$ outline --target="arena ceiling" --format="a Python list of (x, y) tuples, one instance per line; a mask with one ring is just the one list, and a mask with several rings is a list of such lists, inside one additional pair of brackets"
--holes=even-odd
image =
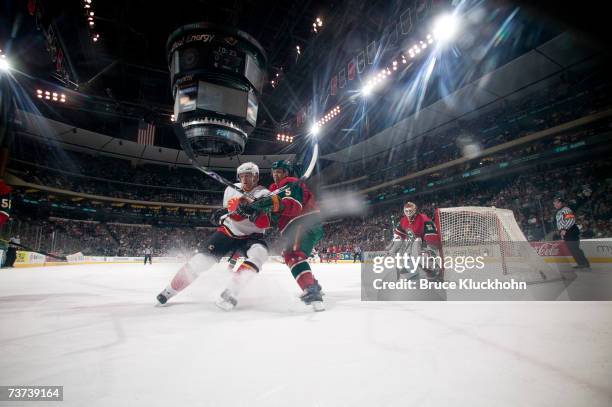
[[(312, 38), (311, 26), (317, 17), (332, 13), (342, 0), (331, 3), (318, 0), (279, 0), (271, 2), (250, 0), (153, 2), (141, 0), (115, 1), (68, 1), (24, 0), (0, 4), (0, 49), (11, 56), (16, 68), (28, 75), (21, 78), (25, 95), (33, 95), (33, 89), (60, 89), (68, 94), (69, 103), (64, 106), (42, 106), (33, 100), (44, 115), (119, 137), (123, 131), (134, 132), (118, 121), (143, 118), (156, 123), (159, 143), (163, 146), (176, 146), (173, 133), (163, 125), (169, 122), (173, 104), (165, 48), (168, 35), (182, 25), (200, 21), (208, 21), (237, 27), (255, 37), (264, 48), (268, 57), (267, 75), (271, 77), (295, 65), (296, 44), (306, 45)], [(277, 109), (285, 102), (275, 103), (273, 88), (267, 85), (263, 92), (263, 106), (259, 114), (259, 125), (251, 140), (259, 139), (262, 143), (248, 143), (248, 154), (270, 153), (286, 150), (286, 145), (275, 141), (278, 118), (284, 114)], [(63, 52), (63, 64), (66, 68), (67, 78), (59, 78), (45, 32), (50, 26)], [(94, 28), (90, 29), (84, 13), (84, 4), (90, 4), (89, 10), (94, 10)], [(91, 38), (96, 34), (101, 35), (94, 43)]]
[[(176, 140), (168, 125), (172, 107), (165, 46), (168, 35), (179, 26), (196, 21), (207, 21), (234, 26), (254, 36), (268, 54), (269, 64), (267, 71), (270, 80), (280, 74), (280, 85), (264, 87), (257, 128), (247, 144), (246, 154), (254, 155), (294, 153), (294, 147), (275, 141), (275, 134), (297, 114), (303, 104), (325, 89), (316, 86), (312, 75), (320, 75), (325, 80), (334, 67), (334, 56), (361, 46), (377, 36), (406, 7), (417, 4), (419, 0), (330, 1), (314, 0), (257, 1), (253, 0), (150, 2), (139, 0), (112, 2), (93, 0), (19, 0), (0, 4), (0, 48), (12, 57), (16, 67), (25, 74), (20, 78), (22, 100), (33, 96), (35, 88), (65, 89), (71, 103), (61, 106), (39, 103), (34, 99), (33, 108), (47, 117), (114, 138), (134, 139), (138, 120), (143, 118), (158, 125), (156, 144), (162, 148), (177, 148)], [(368, 115), (367, 127), (355, 121), (355, 112), (359, 105), (349, 106), (346, 113), (320, 141), (323, 152), (329, 155), (362, 142), (402, 123), (414, 114), (413, 108), (397, 109), (403, 88), (412, 79), (407, 75), (398, 80), (398, 87), (364, 108)], [(495, 70), (524, 54), (528, 60), (535, 49), (560, 33), (563, 28), (553, 27), (547, 16), (558, 18), (563, 24), (575, 19), (577, 28), (598, 37), (604, 26), (592, 23), (602, 15), (590, 15), (591, 21), (581, 17), (585, 12), (586, 4), (575, 10), (561, 3), (538, 2), (535, 13), (525, 17), (521, 27), (531, 35), (512, 40), (519, 43), (496, 60)], [(469, 86), (458, 85), (446, 93), (428, 93), (425, 106), (434, 106), (450, 94), (463, 94), (463, 98), (473, 97), (472, 103), (461, 106), (478, 105), (489, 100), (486, 95)], [(495, 28), (497, 10), (534, 7), (527, 2), (509, 2), (492, 0), (483, 2), (492, 11), (489, 23)], [(62, 60), (67, 76), (58, 77), (57, 61), (53, 61), (50, 43), (40, 29), (53, 27), (54, 43), (63, 50)], [(85, 3), (95, 11), (93, 29), (89, 26), (84, 13)], [(324, 20), (319, 33), (313, 33), (312, 24), (318, 16)], [(304, 50), (299, 57), (296, 53), (296, 44)], [(390, 121), (388, 111), (399, 112)], [(432, 124), (426, 121), (418, 126), (425, 128)], [(450, 112), (449, 117), (454, 117), (463, 112)], [(96, 34), (101, 35), (95, 43), (91, 39)], [(485, 27), (478, 27), (479, 33), (486, 33)], [(445, 0), (431, 3), (452, 3)]]
[(594, 67), (603, 63), (600, 50), (584, 39), (569, 33), (564, 33), (551, 40), (450, 94), (380, 132), (364, 141), (322, 157), (332, 161), (349, 162), (367, 158), (427, 134), (442, 131), (449, 125), (460, 119), (468, 120), (488, 110), (494, 109), (505, 103), (521, 99), (540, 90), (561, 83), (569, 73), (575, 81), (587, 76), (595, 71)]

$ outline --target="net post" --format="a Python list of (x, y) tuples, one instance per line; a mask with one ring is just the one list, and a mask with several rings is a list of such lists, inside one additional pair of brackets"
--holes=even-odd
[(444, 273), (445, 271), (444, 264), (443, 237), (441, 228), (440, 223), (440, 213), (439, 208), (436, 208), (434, 212), (434, 224), (436, 228), (436, 232), (438, 233), (440, 241), (439, 254), (442, 261), (441, 262), (441, 279), (444, 280)]
[(506, 261), (506, 255), (505, 253), (506, 247), (504, 243), (504, 239), (502, 237), (502, 227), (501, 222), (498, 215), (493, 209), (493, 215), (495, 218), (497, 233), (498, 243), (500, 247), (500, 254), (501, 258), (502, 270), (503, 275), (507, 275), (508, 273)]

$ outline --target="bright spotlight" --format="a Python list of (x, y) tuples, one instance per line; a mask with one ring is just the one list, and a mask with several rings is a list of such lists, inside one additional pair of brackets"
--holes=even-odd
[(317, 136), (319, 134), (320, 130), (320, 126), (316, 124), (311, 127), (310, 131), (313, 136)]
[(454, 37), (458, 30), (458, 23), (457, 18), (453, 15), (442, 15), (435, 21), (434, 25), (433, 34), (436, 39), (445, 42), (450, 40)]
[(361, 94), (366, 97), (370, 95), (372, 91), (372, 85), (368, 83), (362, 87)]
[(0, 58), (0, 70), (3, 71), (9, 71), (11, 67), (9, 62), (5, 55), (2, 55)]

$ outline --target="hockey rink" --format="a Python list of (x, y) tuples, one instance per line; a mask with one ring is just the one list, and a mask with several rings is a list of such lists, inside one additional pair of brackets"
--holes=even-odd
[(612, 302), (361, 302), (359, 266), (351, 264), (317, 264), (312, 268), (324, 288), (327, 312), (315, 313), (298, 301), (298, 287), (283, 264), (267, 263), (259, 277), (245, 290), (238, 308), (232, 312), (220, 311), (213, 303), (229, 276), (222, 268), (206, 273), (164, 307), (154, 307), (154, 298), (179, 268), (179, 264), (111, 264), (25, 268), (0, 271), (0, 345), (0, 385), (64, 385), (64, 401), (32, 404), (71, 406), (473, 406), (612, 406)]

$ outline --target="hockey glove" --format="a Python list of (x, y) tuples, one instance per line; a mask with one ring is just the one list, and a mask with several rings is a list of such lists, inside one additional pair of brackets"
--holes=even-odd
[(250, 221), (254, 223), (258, 216), (259, 216), (260, 210), (253, 206), (253, 203), (249, 204), (244, 202), (239, 204), (235, 212), (238, 216), (239, 215), (244, 218), (246, 218)]
[(222, 208), (215, 210), (212, 214), (210, 220), (212, 224), (219, 226), (221, 225), (221, 219), (224, 215), (228, 214), (228, 209), (226, 208)]
[(249, 205), (255, 208), (259, 211), (265, 211), (278, 212), (282, 210), (281, 199), (276, 195), (268, 195), (270, 196), (265, 196), (254, 201)]

